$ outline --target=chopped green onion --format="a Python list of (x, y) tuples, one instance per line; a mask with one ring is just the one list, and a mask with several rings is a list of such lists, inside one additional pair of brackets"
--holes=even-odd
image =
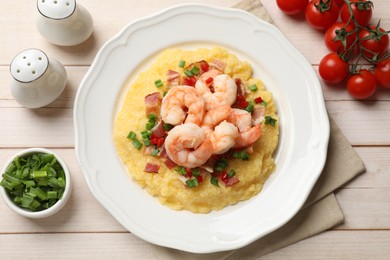
[(151, 154), (153, 156), (157, 156), (160, 151), (159, 149), (154, 149)]
[(142, 140), (145, 146), (150, 146), (151, 145), (150, 140), (151, 139), (144, 139)]
[(169, 91), (164, 91), (163, 93), (163, 97), (165, 97), (168, 92)]
[(195, 168), (196, 169), (191, 169), (191, 172), (194, 177), (198, 177), (200, 174), (200, 170)]
[(32, 203), (34, 199), (34, 198), (25, 194), (24, 194), (21, 199), (21, 206), (24, 208), (30, 208), (30, 206)]
[(156, 122), (156, 120), (159, 118), (154, 114), (149, 114), (148, 117), (148, 122), (146, 124), (146, 129), (149, 130), (150, 130), (155, 126)]
[(264, 100), (260, 103), (261, 105), (262, 106), (266, 106), (266, 102)]
[(188, 70), (185, 70), (184, 73), (186, 76), (190, 77), (194, 76), (193, 75), (192, 71)]
[(250, 86), (249, 87), (249, 88), (252, 92), (256, 92), (258, 89), (256, 85), (254, 84)]
[(214, 167), (215, 171), (220, 172), (221, 172), (228, 166), (228, 162), (227, 159), (223, 158), (221, 159), (220, 159), (216, 162)]
[(194, 178), (186, 180), (186, 183), (189, 188), (193, 188), (198, 186), (199, 184), (197, 178)]
[(149, 130), (150, 130), (155, 126), (156, 122), (153, 120), (146, 123), (146, 129)]
[(153, 113), (152, 113), (147, 116), (147, 117), (149, 121), (153, 121), (151, 120), (156, 121), (158, 119), (157, 115), (156, 115)]
[(163, 129), (166, 131), (170, 131), (173, 127), (173, 125), (166, 123), (163, 124)]
[(29, 192), (35, 195), (35, 197), (37, 197), (42, 200), (46, 200), (47, 199), (47, 195), (45, 191), (44, 191), (40, 188), (38, 187), (34, 189), (35, 188), (31, 187)]
[(157, 88), (159, 88), (163, 86), (163, 81), (162, 83), (161, 79), (159, 79), (154, 82), (154, 83)]
[(228, 178), (230, 178), (234, 176), (235, 176), (236, 173), (234, 169), (230, 169), (227, 174)]
[(35, 182), (32, 180), (26, 180), (22, 182), (25, 184), (26, 188), (34, 187), (35, 186)]
[(147, 130), (145, 130), (141, 132), (141, 135), (143, 139), (150, 139), (150, 138), (152, 134), (152, 132)]
[(232, 158), (237, 158), (241, 159), (245, 161), (249, 160), (249, 154), (245, 151), (237, 151), (235, 152), (234, 152), (232, 156), (234, 157)]
[(130, 132), (127, 137), (127, 138), (131, 140), (135, 140), (136, 136), (136, 133), (132, 131), (130, 131)]
[(212, 176), (210, 180), (211, 184), (215, 185), (215, 186), (219, 187), (218, 180), (217, 178)]
[(252, 113), (254, 112), (254, 104), (252, 102), (248, 102), (248, 104), (246, 108), (245, 109), (247, 112)]
[(51, 199), (55, 198), (54, 199), (58, 197), (58, 195), (57, 191), (48, 191), (47, 194), (47, 198)]
[(30, 174), (31, 178), (43, 178), (48, 176), (47, 171), (43, 170), (45, 171), (34, 171)]
[(178, 65), (179, 67), (184, 68), (185, 64), (185, 61), (184, 60), (180, 60), (179, 64)]
[(268, 124), (274, 127), (277, 120), (273, 118), (270, 116), (265, 116), (265, 124)]
[(138, 150), (140, 150), (142, 147), (142, 143), (137, 140), (139, 139), (134, 139), (132, 143), (134, 147)]
[(200, 69), (196, 66), (195, 66), (191, 69), (191, 72), (193, 75), (197, 75), (199, 73)]
[(12, 163), (7, 167), (6, 172), (7, 173), (11, 173), (15, 171), (17, 167), (16, 166), (14, 163)]
[(179, 167), (174, 170), (176, 171), (181, 175), (186, 175), (187, 173), (185, 167), (181, 166), (177, 166)]

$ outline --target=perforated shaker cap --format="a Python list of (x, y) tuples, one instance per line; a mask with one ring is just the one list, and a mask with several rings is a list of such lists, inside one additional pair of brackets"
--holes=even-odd
[(28, 49), (19, 53), (12, 61), (10, 67), (10, 71), (15, 80), (25, 83), (31, 82), (37, 79), (43, 75), (46, 71), (48, 67), (49, 63), (48, 58), (45, 53), (40, 50), (36, 49)]
[(74, 0), (37, 0), (37, 6), (40, 13), (44, 16), (49, 18), (58, 20), (67, 18), (73, 14), (76, 8), (76, 1)]

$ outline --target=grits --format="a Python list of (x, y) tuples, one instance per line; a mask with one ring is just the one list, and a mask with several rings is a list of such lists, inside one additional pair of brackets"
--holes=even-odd
[[(235, 204), (240, 201), (247, 200), (260, 192), (265, 181), (275, 169), (275, 164), (273, 155), (278, 143), (279, 128), (277, 112), (271, 93), (266, 90), (261, 80), (252, 78), (252, 69), (250, 64), (244, 61), (240, 61), (236, 56), (219, 47), (208, 49), (202, 48), (195, 50), (169, 49), (161, 53), (149, 68), (138, 76), (129, 89), (122, 106), (116, 117), (113, 137), (117, 152), (133, 178), (149, 193), (157, 198), (163, 204), (175, 210), (187, 210), (197, 213), (207, 213), (213, 210), (219, 210), (229, 205)], [(163, 92), (166, 85), (166, 73), (169, 68), (183, 73), (183, 69), (178, 67), (179, 61), (185, 60), (187, 64), (202, 60), (209, 62), (216, 58), (226, 63), (225, 73), (234, 78), (239, 78), (248, 86), (256, 84), (259, 90), (250, 93), (248, 99), (252, 100), (259, 95), (266, 103), (265, 115), (271, 116), (277, 120), (274, 126), (262, 122), (262, 135), (253, 145), (253, 151), (248, 162), (237, 159), (229, 161), (229, 167), (235, 170), (239, 182), (231, 186), (225, 186), (221, 184), (218, 187), (210, 183), (210, 175), (195, 188), (187, 188), (179, 178), (181, 176), (173, 169), (168, 169), (160, 159), (143, 153), (142, 149), (138, 151), (127, 137), (130, 130), (138, 134), (145, 129), (146, 119), (144, 96), (157, 91)], [(148, 161), (159, 164), (160, 168), (157, 174), (144, 172), (144, 168)], [(156, 79), (161, 79), (165, 86), (157, 89), (154, 83)]]

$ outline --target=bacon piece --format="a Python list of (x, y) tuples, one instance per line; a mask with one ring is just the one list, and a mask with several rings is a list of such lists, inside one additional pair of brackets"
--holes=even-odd
[(174, 162), (168, 157), (167, 157), (164, 162), (166, 166), (170, 169), (171, 169), (177, 166), (178, 165)]
[(160, 120), (155, 127), (151, 130), (153, 135), (158, 138), (165, 137), (166, 135), (166, 133), (163, 127), (164, 124), (162, 120)]
[(167, 73), (167, 86), (170, 87), (179, 85), (180, 78), (180, 74), (177, 72), (172, 70), (168, 70)]
[(233, 176), (234, 177), (228, 178), (226, 182), (221, 182), (226, 186), (231, 186), (239, 182), (239, 179), (238, 178)]
[(143, 152), (145, 155), (151, 155), (154, 150), (155, 149), (151, 146), (146, 146)]
[(226, 65), (226, 63), (221, 61), (222, 60), (214, 59), (210, 62), (210, 64), (209, 65), (214, 68), (222, 72), (224, 72)]
[(148, 162), (145, 167), (144, 170), (145, 172), (152, 173), (158, 173), (158, 171), (160, 167), (160, 165), (156, 164), (155, 164)]
[(161, 93), (159, 92), (155, 92), (146, 96), (145, 97), (145, 103), (146, 111), (146, 115), (153, 114), (157, 115), (158, 117), (160, 114), (160, 109), (162, 101)]
[(261, 124), (261, 123), (264, 119), (265, 111), (265, 107), (260, 105), (255, 105), (253, 110), (252, 117), (252, 123), (253, 125), (257, 125)]
[(237, 96), (239, 96), (248, 97), (246, 96), (250, 93), (249, 92), (246, 87), (246, 86), (242, 81), (240, 78), (236, 78), (235, 81), (235, 82), (237, 86)]
[(164, 145), (161, 149), (160, 154), (160, 158), (165, 159), (169, 158), (166, 152), (165, 147)]

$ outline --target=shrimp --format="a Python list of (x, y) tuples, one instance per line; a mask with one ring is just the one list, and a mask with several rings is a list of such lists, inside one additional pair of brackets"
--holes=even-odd
[(217, 125), (224, 120), (226, 120), (232, 112), (232, 108), (228, 105), (223, 105), (216, 107), (213, 109), (206, 112), (203, 118), (202, 122), (201, 127), (212, 129)]
[(213, 151), (213, 147), (211, 142), (206, 135), (204, 130), (196, 124), (192, 123), (187, 123), (180, 125), (176, 126), (170, 131), (169, 131), (165, 141), (165, 147), (167, 154), (171, 160), (177, 164), (188, 168), (192, 168), (200, 166), (204, 164), (211, 156)]
[(237, 128), (232, 124), (225, 121), (233, 111), (229, 105), (221, 105), (211, 110), (206, 112), (201, 125), (202, 128), (205, 129), (206, 133), (210, 138), (210, 140), (213, 146), (213, 154), (221, 154), (229, 150), (235, 143), (234, 141), (238, 134)]
[(248, 130), (244, 132), (240, 132), (238, 136), (235, 140), (235, 146), (234, 144), (233, 148), (240, 148), (248, 146), (252, 144), (257, 141), (260, 137), (262, 132), (262, 125), (260, 124), (252, 127)]
[(213, 148), (213, 154), (222, 154), (226, 152), (236, 144), (236, 139), (238, 138), (239, 134), (237, 127), (230, 123), (226, 122), (228, 121), (224, 121), (217, 125), (214, 130), (210, 135), (210, 140), (212, 144)]
[(166, 123), (174, 125), (178, 125), (182, 123), (194, 123), (200, 125), (202, 121), (204, 113), (204, 103), (203, 99), (193, 87), (185, 86), (176, 86), (171, 88), (163, 99), (160, 113), (163, 121)]
[(228, 117), (227, 121), (235, 125), (239, 129), (239, 134), (236, 138), (234, 148), (240, 148), (248, 146), (252, 144), (260, 138), (262, 129), (260, 124), (252, 126), (252, 117), (250, 113), (245, 110), (232, 108), (232, 112)]
[[(237, 94), (237, 86), (232, 78), (226, 74), (221, 74), (221, 72), (214, 69), (202, 74), (195, 84), (195, 87), (199, 94), (203, 97), (205, 104), (206, 112), (218, 106), (223, 105), (231, 105), (235, 102)], [(213, 91), (210, 89), (212, 87)]]

